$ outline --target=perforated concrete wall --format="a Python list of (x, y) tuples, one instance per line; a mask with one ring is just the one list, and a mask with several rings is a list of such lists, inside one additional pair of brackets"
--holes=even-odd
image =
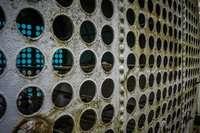
[(199, 55), (198, 2), (193, 0), (72, 0), (2, 0), (0, 3), (0, 45), (0, 132), (4, 133), (11, 132), (98, 132), (114, 133), (123, 132), (131, 133), (133, 132), (156, 133), (177, 132), (188, 133), (192, 131), (193, 119), (195, 114), (197, 97), (196, 98), (199, 78)]

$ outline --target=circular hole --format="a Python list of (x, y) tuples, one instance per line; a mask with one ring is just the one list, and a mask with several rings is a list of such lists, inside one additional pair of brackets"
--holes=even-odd
[(108, 52), (107, 52), (103, 54), (101, 62), (103, 70), (107, 72), (111, 71), (113, 67), (114, 63), (114, 59), (112, 53)]
[(113, 30), (110, 26), (106, 25), (105, 25), (102, 30), (101, 32), (101, 36), (103, 41), (106, 45), (110, 45), (113, 41), (114, 33), (113, 35)]
[(70, 6), (72, 4), (73, 0), (56, 0), (61, 6), (66, 7)]
[(160, 38), (158, 38), (157, 41), (157, 48), (160, 52), (162, 45), (162, 43)]
[(153, 36), (150, 36), (149, 39), (149, 46), (151, 50), (154, 48), (154, 40)]
[(168, 95), (171, 96), (172, 92), (172, 88), (171, 84), (168, 91)]
[(168, 112), (170, 110), (172, 105), (172, 101), (170, 100), (168, 103)]
[(133, 25), (135, 21), (135, 15), (134, 11), (130, 8), (129, 8), (126, 13), (127, 20), (130, 25)]
[(162, 13), (164, 19), (166, 19), (167, 15), (167, 12), (165, 8), (163, 8)]
[(112, 94), (114, 89), (114, 83), (112, 79), (109, 78), (105, 80), (102, 85), (101, 90), (102, 94), (105, 98), (109, 98)]
[(131, 31), (129, 31), (127, 35), (127, 39), (126, 37), (127, 41), (127, 43), (130, 48), (133, 48), (135, 44), (135, 36), (133, 32)]
[(4, 99), (3, 95), (0, 94), (0, 119), (4, 116), (7, 106), (5, 98)]
[(161, 56), (159, 54), (157, 57), (157, 62), (156, 60), (157, 64), (157, 67), (160, 68), (161, 64)]
[(148, 0), (148, 9), (151, 14), (153, 11), (153, 5), (154, 7), (152, 0)]
[(95, 8), (95, 0), (80, 0), (81, 7), (83, 8), (85, 12), (90, 13), (94, 12)]
[(82, 130), (87, 131), (91, 129), (94, 125), (96, 120), (96, 113), (91, 109), (87, 110), (82, 114), (82, 115), (80, 119), (80, 126)]
[(17, 17), (17, 25), (18, 29), (21, 33), (23, 35), (27, 37), (28, 38), (35, 38), (39, 36), (40, 36), (44, 29), (43, 19), (42, 18), (38, 11), (34, 10), (35, 9), (31, 9), (27, 8), (29, 9), (23, 9), (19, 14)]
[(152, 53), (149, 57), (149, 67), (152, 68), (153, 68), (154, 64), (154, 59), (155, 61), (154, 56)]
[(167, 35), (167, 25), (165, 23), (163, 26), (163, 31), (164, 35)]
[(61, 117), (57, 120), (56, 121), (53, 127), (53, 133), (62, 132), (64, 133), (65, 132), (71, 133), (73, 131), (74, 123), (73, 119), (69, 116), (63, 116)]
[(163, 99), (165, 99), (167, 94), (167, 90), (166, 86), (163, 90)]
[(2, 30), (4, 26), (6, 21), (5, 14), (2, 8), (0, 6), (0, 32)]
[(153, 87), (154, 81), (154, 75), (152, 74), (150, 74), (149, 79), (149, 86), (152, 87)]
[(113, 133), (115, 132), (111, 129), (110, 129), (105, 132), (106, 133)]
[(145, 4), (145, 0), (138, 0), (138, 3), (141, 8), (144, 8)]
[(156, 117), (157, 119), (160, 115), (160, 112), (161, 110), (159, 105), (158, 108), (156, 110)]
[(159, 17), (160, 16), (160, 12), (161, 8), (160, 10), (160, 5), (158, 4), (156, 4), (156, 13)]
[(0, 53), (0, 74), (1, 76), (4, 71), (6, 66), (6, 60), (5, 56), (1, 50)]
[(59, 74), (65, 74), (71, 70), (73, 63), (73, 58), (71, 52), (65, 49), (60, 49), (58, 50), (54, 53), (52, 61), (52, 65), (56, 73), (57, 72)]
[(170, 71), (169, 76), (169, 82), (173, 81), (172, 80), (172, 71)]
[(145, 17), (143, 13), (140, 13), (139, 16), (139, 23), (141, 28), (144, 28), (145, 26)]
[(126, 133), (132, 133), (134, 131), (135, 127), (136, 124), (134, 119), (130, 119), (127, 124), (126, 129)]
[(83, 52), (80, 58), (80, 65), (82, 70), (87, 73), (91, 72), (95, 67), (96, 59), (96, 58), (93, 52), (88, 50), (84, 51), (86, 52)]
[(159, 34), (161, 31), (161, 25), (160, 21), (157, 21), (156, 25), (156, 29)]
[(167, 72), (164, 72), (163, 77), (163, 83), (165, 84), (167, 80)]
[(150, 17), (148, 21), (148, 25), (150, 30), (153, 31), (154, 27), (154, 22), (152, 17)]
[(168, 44), (167, 40), (164, 40), (164, 50), (166, 53), (168, 48)]
[(141, 48), (144, 49), (144, 48), (146, 44), (146, 39), (144, 34), (140, 34), (139, 39), (139, 43)]
[(59, 40), (64, 41), (69, 40), (71, 37), (73, 33), (73, 25), (71, 21), (67, 16), (61, 15), (59, 16), (57, 16), (54, 21), (53, 24), (53, 31), (55, 35)]
[(141, 54), (139, 58), (139, 64), (141, 69), (143, 69), (145, 67), (146, 63), (146, 56), (143, 54)]
[(140, 75), (139, 80), (139, 84), (141, 89), (143, 90), (145, 88), (146, 84), (146, 79), (145, 75), (141, 74), (143, 75)]
[(57, 85), (54, 89), (52, 95), (52, 100), (55, 106), (59, 107), (63, 107), (68, 105), (70, 102), (72, 98), (72, 87), (67, 83), (61, 83)]
[(177, 7), (176, 1), (173, 2), (174, 11), (176, 11)]
[(175, 108), (176, 104), (176, 98), (174, 98), (173, 103), (173, 108)]
[(161, 81), (161, 74), (160, 71), (157, 75), (156, 80), (157, 85), (159, 85)]
[(44, 58), (42, 54), (38, 49), (29, 47), (24, 49), (18, 54), (16, 62), (17, 67), (21, 74), (27, 76), (34, 76), (40, 73), (44, 66)]
[(143, 94), (140, 98), (139, 102), (139, 106), (141, 110), (142, 109), (145, 107), (146, 101), (146, 95)]
[(172, 31), (173, 33), (172, 28), (170, 25), (169, 30), (169, 34), (171, 38), (173, 34)]
[(160, 102), (161, 98), (161, 93), (160, 88), (157, 92), (156, 97), (158, 104)]
[(145, 126), (144, 125), (146, 118), (145, 114), (143, 114), (139, 117), (138, 124), (139, 129), (141, 129)]
[(94, 41), (96, 35), (96, 31), (93, 23), (89, 21), (84, 21), (81, 25), (80, 29), (80, 33), (83, 40), (84, 41), (87, 43), (90, 43)]
[(169, 11), (168, 16), (169, 22), (172, 22), (172, 13), (170, 12)]
[(130, 76), (127, 81), (127, 88), (129, 92), (132, 92), (134, 89), (136, 85), (136, 80), (134, 76)]
[(131, 114), (135, 108), (136, 104), (136, 101), (133, 97), (128, 100), (126, 108), (128, 113)]
[(153, 128), (151, 127), (148, 129), (148, 133), (153, 133)]
[(111, 1), (109, 0), (103, 0), (101, 4), (101, 8), (103, 15), (107, 18), (111, 18), (113, 15), (114, 10), (113, 9), (113, 5)]
[(174, 57), (170, 56), (169, 61), (169, 66), (172, 67), (173, 63), (173, 58)]
[(171, 9), (172, 4), (172, 0), (168, 0), (168, 5)]
[(155, 133), (158, 133), (160, 126), (159, 122), (157, 122), (155, 128)]
[(172, 117), (172, 121), (174, 121), (176, 116), (176, 111), (174, 111)]
[(176, 130), (178, 130), (180, 125), (180, 124), (179, 120), (176, 124)]
[(167, 124), (169, 124), (171, 120), (171, 116), (170, 113), (167, 117)]
[(25, 115), (30, 115), (38, 111), (41, 107), (43, 103), (43, 93), (39, 88), (35, 87), (28, 87), (21, 91), (19, 95), (18, 94), (17, 103), (17, 107), (20, 112)]
[(151, 123), (153, 120), (154, 115), (154, 111), (152, 109), (149, 113), (148, 118), (148, 123)]
[(154, 92), (151, 92), (149, 96), (149, 105), (153, 105), (154, 99), (154, 95), (155, 97)]
[(135, 65), (135, 59), (136, 61), (135, 56), (135, 55), (131, 53), (131, 54), (128, 55), (127, 60), (127, 65), (130, 70), (132, 70), (133, 69)]
[(170, 52), (174, 51), (173, 50), (173, 45), (172, 41), (170, 41), (169, 48)]
[(166, 109), (166, 103), (164, 103), (162, 107), (162, 113), (164, 116)]
[(91, 101), (92, 101), (93, 97), (94, 98), (96, 91), (96, 87), (94, 82), (89, 80), (87, 81), (86, 81), (81, 85), (80, 92), (80, 97), (83, 102), (87, 103)]
[(114, 107), (113, 106), (109, 104), (110, 105), (106, 105), (103, 110), (102, 113), (102, 115), (101, 115), (103, 123), (107, 124), (108, 123), (113, 119), (114, 113)]

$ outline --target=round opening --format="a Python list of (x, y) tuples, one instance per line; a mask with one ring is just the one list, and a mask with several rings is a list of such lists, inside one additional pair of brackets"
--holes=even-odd
[(148, 9), (151, 14), (153, 12), (153, 8), (154, 6), (152, 0), (148, 0)]
[(157, 41), (157, 47), (158, 51), (160, 51), (162, 46), (162, 43), (160, 38), (158, 38)]
[(63, 107), (67, 106), (70, 102), (72, 98), (72, 90), (71, 86), (67, 83), (61, 83), (57, 85), (54, 89), (52, 95), (52, 100), (55, 106), (59, 107)]
[(94, 125), (96, 120), (96, 113), (93, 111), (95, 110), (89, 109), (85, 111), (82, 115), (80, 119), (80, 126), (83, 131), (87, 131), (91, 129)]
[(150, 17), (148, 21), (148, 24), (150, 31), (153, 31), (154, 27), (154, 22), (152, 17)]
[(155, 133), (158, 133), (160, 126), (159, 122), (157, 122), (155, 128)]
[(126, 17), (129, 24), (132, 25), (134, 24), (135, 20), (135, 15), (134, 11), (130, 8), (129, 8), (126, 13)]
[(146, 63), (146, 56), (143, 54), (141, 54), (139, 58), (139, 64), (141, 69), (143, 69), (145, 67)]
[(127, 35), (127, 38), (126, 38), (128, 46), (131, 48), (133, 48), (135, 44), (135, 36), (133, 32), (131, 31), (129, 31)]
[(114, 33), (113, 35), (113, 30), (110, 26), (106, 25), (105, 25), (102, 30), (101, 32), (101, 36), (103, 41), (106, 45), (110, 45), (113, 41)]
[(167, 72), (164, 72), (163, 77), (163, 83), (165, 84), (167, 80)]
[(84, 42), (89, 43), (93, 42), (95, 38), (96, 34), (96, 30), (93, 23), (89, 21), (84, 21), (81, 25), (80, 29), (80, 33), (82, 38)]
[(170, 12), (169, 11), (168, 16), (169, 22), (172, 22), (172, 13)]
[(159, 34), (161, 31), (161, 25), (160, 21), (157, 21), (156, 25), (156, 29)]
[(0, 94), (0, 119), (4, 116), (7, 106), (5, 98), (4, 99), (3, 95)]
[(148, 123), (151, 123), (153, 120), (154, 115), (154, 111), (152, 109), (149, 113), (148, 118)]
[(153, 133), (153, 128), (151, 127), (148, 129), (148, 133)]
[(160, 102), (161, 98), (161, 92), (159, 88), (157, 91), (156, 97), (158, 104)]
[(163, 31), (164, 35), (167, 35), (167, 25), (165, 23), (163, 26)]
[(67, 116), (63, 116), (61, 117), (57, 120), (56, 121), (53, 127), (53, 133), (63, 132), (64, 133), (71, 133), (73, 131), (74, 123), (73, 119), (69, 116), (65, 115)]
[(146, 39), (144, 34), (140, 34), (139, 39), (139, 44), (142, 49), (144, 49), (144, 48), (146, 44)]
[[(106, 18), (111, 18), (113, 15), (114, 10), (113, 9), (113, 5), (111, 1), (109, 0), (103, 0), (101, 4), (101, 9), (103, 13)], [(84, 1), (86, 0), (82, 0)]]
[(0, 6), (0, 32), (2, 30), (4, 26), (6, 21), (5, 14), (2, 8)]
[(161, 110), (159, 105), (158, 108), (156, 110), (156, 117), (157, 119), (160, 115), (160, 112)]
[(30, 115), (38, 111), (41, 107), (43, 103), (43, 93), (39, 88), (35, 87), (28, 87), (21, 91), (19, 95), (18, 94), (17, 103), (17, 107), (20, 112), (25, 115)]
[(6, 66), (6, 60), (5, 56), (1, 50), (0, 53), (0, 74), (1, 76), (4, 71)]
[(133, 98), (131, 98), (128, 100), (126, 108), (128, 113), (131, 114), (135, 108), (136, 104), (136, 102), (135, 98), (131, 97)]
[(105, 132), (106, 133), (113, 133), (115, 132), (111, 129), (110, 129)]
[(80, 92), (80, 97), (83, 102), (87, 103), (91, 101), (92, 101), (93, 97), (94, 98), (96, 91), (96, 87), (94, 82), (89, 80), (87, 81), (86, 81), (81, 85)]
[(127, 81), (127, 88), (129, 92), (132, 92), (134, 89), (136, 85), (136, 80), (134, 76), (130, 76)]
[(41, 16), (38, 12), (39, 11), (33, 10), (35, 9), (31, 9), (27, 8), (29, 9), (23, 9), (19, 14), (17, 17), (17, 25), (18, 29), (21, 33), (23, 35), (27, 37), (28, 38), (34, 38), (40, 36), (44, 29), (44, 27), (43, 20)]
[(149, 39), (149, 46), (151, 50), (154, 48), (154, 40), (153, 36), (150, 36)]
[(145, 107), (146, 101), (146, 95), (144, 94), (140, 97), (139, 101), (139, 105), (140, 109), (143, 109)]
[(90, 72), (95, 68), (96, 58), (93, 52), (89, 50), (87, 50), (83, 52), (80, 58), (80, 64), (81, 68), (85, 73), (89, 73)]
[(108, 52), (107, 52), (103, 54), (101, 62), (103, 70), (107, 72), (111, 71), (114, 65), (114, 59), (112, 53)]
[(108, 98), (112, 95), (114, 88), (114, 83), (112, 79), (109, 78), (105, 80), (102, 85), (101, 90), (102, 95), (106, 98)]
[(159, 17), (160, 16), (160, 12), (161, 8), (160, 10), (160, 5), (158, 4), (156, 4), (156, 13)]
[(153, 68), (155, 59), (154, 58), (153, 54), (152, 53), (149, 57), (149, 67), (152, 68)]
[(168, 91), (168, 95), (171, 96), (172, 92), (172, 88), (171, 84)]
[(29, 47), (24, 49), (18, 54), (16, 62), (17, 67), (19, 71), (22, 75), (29, 76), (34, 76), (39, 74), (40, 73), (44, 66), (44, 58), (42, 54), (38, 49)]
[(168, 48), (168, 44), (167, 40), (164, 40), (163, 44), (164, 42), (164, 50), (166, 53)]
[(110, 105), (106, 105), (103, 110), (101, 115), (103, 123), (107, 124), (108, 123), (113, 119), (114, 113), (114, 107), (113, 106), (109, 104)]
[(135, 65), (135, 61), (136, 59), (134, 54), (132, 53), (128, 55), (127, 60), (127, 65), (130, 71), (131, 70), (133, 69)]
[(165, 99), (167, 94), (167, 90), (166, 86), (163, 90), (163, 99)]
[(71, 69), (73, 64), (73, 58), (71, 52), (65, 49), (60, 49), (58, 50), (54, 53), (52, 61), (52, 65), (56, 73), (60, 74), (64, 74), (68, 73)]
[(166, 9), (164, 8), (163, 7), (162, 14), (164, 19), (166, 19), (167, 13)]
[(68, 7), (72, 4), (73, 0), (56, 0), (60, 5), (64, 7)]
[(152, 87), (153, 87), (154, 81), (154, 75), (152, 74), (150, 74), (149, 79), (149, 86)]
[(146, 84), (146, 79), (145, 75), (141, 74), (143, 75), (140, 75), (139, 80), (139, 84), (141, 89), (143, 90), (145, 88)]
[(141, 28), (144, 28), (145, 26), (145, 17), (143, 13), (140, 13), (139, 16), (139, 23)]
[(94, 12), (96, 4), (95, 6), (95, 0), (80, 0), (81, 7), (82, 7), (85, 12), (90, 13)]
[(143, 114), (139, 117), (138, 124), (139, 129), (141, 129), (145, 126), (144, 125), (146, 118), (145, 114)]
[(138, 3), (141, 8), (144, 8), (145, 4), (145, 0), (138, 0)]
[(153, 105), (154, 99), (154, 95), (155, 97), (154, 92), (151, 92), (149, 96), (149, 105)]
[(136, 123), (134, 119), (130, 119), (127, 124), (126, 129), (126, 133), (132, 133), (134, 131)]
[(161, 61), (162, 59), (160, 55), (157, 56), (157, 62), (156, 60), (157, 66), (159, 69), (161, 65)]
[(164, 116), (166, 109), (166, 103), (164, 103), (162, 107), (162, 113)]

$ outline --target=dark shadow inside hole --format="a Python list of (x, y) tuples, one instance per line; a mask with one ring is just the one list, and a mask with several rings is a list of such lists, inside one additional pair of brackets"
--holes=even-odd
[(53, 127), (53, 133), (61, 133), (59, 132), (66, 133), (71, 133), (73, 129), (74, 125), (73, 119), (69, 116), (62, 116), (62, 117), (58, 119), (55, 123)]
[(154, 60), (154, 55), (152, 53), (149, 58), (149, 67), (152, 68), (153, 68), (155, 59)]
[(181, 27), (181, 17), (180, 19), (179, 17), (178, 22), (179, 27)]
[(66, 83), (61, 83), (57, 85), (54, 90), (52, 94), (52, 100), (55, 106), (60, 107), (62, 107), (67, 106), (70, 102), (72, 98), (72, 89), (70, 85)]
[(135, 21), (135, 14), (133, 10), (129, 8), (127, 11), (126, 15), (128, 23), (131, 25), (133, 25)]
[(80, 33), (83, 40), (84, 41), (87, 43), (90, 43), (94, 41), (96, 35), (96, 31), (94, 26), (92, 22), (88, 21), (84, 21), (81, 25), (80, 29)]
[(164, 103), (162, 107), (162, 113), (164, 116), (166, 109), (166, 103)]
[(158, 38), (157, 41), (156, 45), (157, 43), (157, 48), (160, 52), (162, 45), (162, 43), (160, 38)]
[(106, 133), (113, 133), (115, 132), (111, 129), (110, 129), (105, 132)]
[(158, 133), (160, 126), (159, 122), (157, 122), (155, 128), (155, 133)]
[(146, 95), (143, 94), (140, 98), (139, 102), (139, 106), (141, 110), (142, 109), (145, 107), (146, 101)]
[(154, 22), (152, 17), (150, 17), (148, 21), (148, 25), (150, 30), (153, 31), (154, 27)]
[(80, 65), (82, 70), (87, 73), (91, 72), (95, 67), (96, 59), (96, 58), (93, 52), (88, 50), (83, 53), (82, 54), (80, 58)]
[(172, 41), (170, 41), (169, 48), (170, 52), (174, 51), (173, 50), (173, 45)]
[(170, 71), (169, 76), (169, 82), (173, 81), (172, 80), (172, 71)]
[(170, 12), (169, 11), (168, 16), (169, 22), (172, 22), (172, 13)]
[(156, 12), (158, 16), (160, 16), (160, 12), (161, 8), (160, 10), (160, 5), (158, 4), (156, 4)]
[(82, 130), (87, 131), (91, 129), (94, 125), (96, 120), (96, 113), (91, 109), (87, 110), (82, 114), (82, 115), (80, 119), (80, 126)]
[(167, 13), (166, 9), (164, 7), (162, 13), (164, 19), (166, 19)]
[(127, 65), (130, 70), (132, 70), (133, 69), (135, 65), (135, 62), (136, 58), (135, 60), (135, 55), (131, 53), (131, 54), (128, 55), (127, 61)]
[(6, 21), (4, 12), (2, 8), (0, 6), (0, 32), (1, 30), (4, 26)]
[(105, 26), (104, 26), (101, 32), (101, 36), (103, 41), (106, 45), (110, 45), (113, 41), (113, 37), (114, 37), (113, 33), (113, 29), (109, 26), (107, 25)]
[(153, 119), (154, 115), (154, 111), (152, 109), (149, 113), (148, 118), (148, 123), (151, 123)]
[(29, 47), (24, 49), (18, 54), (16, 62), (17, 67), (21, 74), (25, 75), (26, 76), (34, 76), (39, 74), (44, 66), (44, 58), (42, 54), (38, 49)]
[(177, 37), (177, 29), (174, 29), (174, 36), (176, 40)]
[(159, 85), (161, 81), (161, 74), (160, 71), (157, 75), (156, 80), (157, 85)]
[(5, 98), (0, 94), (0, 119), (4, 116), (7, 106)]
[(39, 88), (33, 87), (28, 87), (29, 88), (25, 88), (23, 91), (22, 90), (18, 96), (17, 101), (17, 105), (18, 109), (22, 114), (26, 115), (30, 115), (38, 111), (41, 107), (43, 103), (43, 93)]
[(127, 81), (127, 88), (129, 92), (132, 92), (134, 89), (136, 84), (136, 80), (134, 76), (130, 76)]
[(96, 92), (96, 88), (95, 84), (91, 81), (86, 81), (81, 85), (80, 92), (80, 97), (83, 102), (87, 103), (91, 101), (92, 101), (92, 100), (94, 97)]
[(134, 119), (130, 119), (127, 124), (126, 129), (126, 133), (132, 133), (134, 131), (135, 127), (136, 124)]
[(172, 27), (170, 25), (169, 30), (169, 34), (171, 38), (173, 34), (172, 31)]
[(143, 90), (145, 88), (146, 84), (146, 79), (145, 75), (142, 74), (139, 78), (139, 84), (141, 89)]
[(114, 61), (113, 56), (110, 52), (105, 52), (107, 53), (104, 53), (101, 61), (102, 67), (104, 70), (104, 71), (108, 72), (111, 71), (114, 65)]
[(148, 133), (153, 133), (153, 128), (151, 126), (148, 131)]
[(133, 32), (131, 31), (129, 31), (127, 35), (127, 39), (126, 37), (127, 41), (127, 43), (130, 48), (133, 48), (135, 44), (135, 36)]
[(161, 92), (162, 91), (158, 90), (156, 96), (157, 102), (160, 102), (161, 98)]
[(167, 35), (167, 25), (165, 23), (163, 26), (163, 31), (164, 35)]
[(141, 48), (143, 49), (145, 47), (146, 43), (146, 39), (144, 34), (141, 34), (139, 37), (139, 43)]
[(87, 13), (90, 13), (94, 12), (96, 4), (95, 6), (95, 0), (80, 0), (81, 6)]
[(149, 39), (149, 46), (151, 50), (154, 48), (154, 40), (153, 36), (150, 36)]
[(167, 40), (164, 40), (164, 51), (166, 52), (168, 48), (168, 44)]
[(142, 114), (139, 118), (138, 122), (138, 126), (140, 129), (144, 127), (145, 120), (146, 118), (145, 114)]
[(163, 90), (163, 99), (165, 99), (167, 94), (167, 90), (166, 86)]
[(134, 98), (130, 98), (127, 103), (127, 104), (126, 108), (128, 113), (131, 114), (135, 108), (136, 104), (136, 102)]
[(177, 4), (175, 0), (173, 3), (174, 10), (175, 12), (177, 8)]
[(114, 89), (114, 83), (112, 79), (106, 79), (103, 83), (101, 89), (102, 94), (105, 98), (109, 98), (112, 94)]
[[(113, 9), (113, 5), (111, 1), (109, 0), (103, 0), (101, 4), (101, 9), (103, 13), (106, 18), (111, 18), (113, 15), (114, 10)], [(85, 0), (83, 0), (83, 1), (84, 1)]]
[(53, 56), (52, 63), (52, 65), (55, 71), (59, 74), (65, 74), (71, 70), (73, 63), (73, 58), (71, 52), (67, 51), (69, 50), (64, 49), (60, 49), (58, 50), (57, 50)]
[(167, 118), (167, 124), (169, 124), (171, 119), (171, 115), (169, 114)]
[(154, 75), (152, 74), (150, 74), (149, 79), (149, 86), (152, 87), (153, 87), (154, 81)]
[(150, 13), (154, 12), (153, 11), (153, 5), (154, 7), (152, 0), (148, 0), (148, 8)]
[(156, 26), (157, 32), (160, 33), (161, 31), (161, 25), (160, 21), (157, 21)]
[(159, 69), (161, 65), (161, 61), (162, 59), (160, 55), (157, 56), (157, 60), (156, 63), (157, 61), (157, 66)]
[(174, 111), (172, 117), (172, 121), (174, 121), (176, 116), (176, 111)]
[(144, 28), (145, 26), (145, 17), (143, 13), (140, 13), (139, 16), (139, 23), (141, 28)]
[(1, 50), (0, 53), (0, 75), (3, 73), (6, 67), (6, 60), (5, 56)]
[(171, 96), (172, 92), (172, 87), (171, 84), (168, 90), (168, 96)]
[(112, 105), (109, 105), (105, 106), (102, 112), (102, 115), (101, 115), (103, 123), (107, 124), (108, 123), (113, 119), (114, 113), (114, 107)]
[(172, 0), (168, 0), (168, 5), (171, 9), (172, 4)]
[(156, 117), (157, 119), (160, 115), (160, 110), (161, 112), (160, 105), (156, 110)]
[(151, 92), (149, 96), (149, 105), (153, 105), (154, 99), (154, 92)]
[(163, 82), (165, 85), (167, 78), (167, 72), (164, 72), (163, 77)]
[(138, 0), (138, 3), (141, 8), (144, 8), (145, 4), (145, 0)]
[(169, 61), (169, 66), (172, 67), (173, 63), (173, 57), (171, 55)]
[(173, 103), (173, 108), (175, 108), (176, 104), (176, 98), (174, 98)]
[(140, 54), (139, 60), (139, 64), (141, 69), (143, 69), (145, 67), (146, 63), (146, 57), (143, 53), (141, 56)]
[(55, 0), (62, 6), (67, 7), (71, 5), (73, 1), (74, 0)]

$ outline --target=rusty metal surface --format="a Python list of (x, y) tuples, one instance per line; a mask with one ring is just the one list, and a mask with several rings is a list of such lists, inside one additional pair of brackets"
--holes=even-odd
[[(9, 132), (104, 132), (156, 132), (178, 132), (187, 133), (192, 132), (193, 119), (195, 114), (198, 88), (199, 74), (199, 29), (198, 6), (197, 0), (106, 0), (95, 1), (94, 10), (90, 6), (85, 8), (83, 6), (82, 0), (74, 0), (66, 7), (62, 6), (57, 0), (37, 0), (33, 1), (25, 0), (19, 0), (13, 1), (1, 0), (0, 5), (4, 12), (6, 22), (0, 33), (0, 50), (5, 55), (6, 61), (5, 69), (0, 76), (0, 96), (2, 95), (6, 102), (6, 108), (5, 112), (0, 119), (0, 132), (4, 133)], [(40, 15), (44, 24), (44, 30), (39, 37), (28, 38), (20, 33), (17, 27), (17, 17), (22, 10), (28, 8), (36, 10)], [(18, 67), (16, 61), (20, 52), (24, 49), (29, 47), (36, 48), (42, 53), (44, 60), (44, 66), (40, 67), (40, 71), (35, 71), (35, 76), (28, 76), (22, 72), (18, 71)], [(38, 110), (33, 113), (27, 115), (19, 111), (19, 95), (26, 95), (23, 90), (29, 87), (34, 87), (43, 93), (43, 100), (41, 107), (37, 107)], [(59, 39), (54, 28), (54, 22), (57, 17), (62, 15), (66, 16), (72, 24), (72, 31), (71, 36)], [(73, 62), (69, 65), (62, 67), (54, 67), (52, 61), (54, 54), (58, 49), (66, 49), (72, 54)], [(87, 35), (91, 38), (87, 40), (81, 37), (82, 32), (87, 32), (88, 29), (82, 31), (81, 27), (84, 21), (90, 21), (93, 25), (95, 30), (94, 41), (89, 40), (94, 36)], [(81, 56), (86, 50), (90, 50), (94, 55), (96, 60), (90, 65), (81, 64)], [(111, 42), (102, 39), (101, 31), (106, 24), (112, 28), (113, 38)], [(95, 89), (92, 94), (80, 90), (90, 83), (93, 83)], [(113, 56), (112, 65), (102, 60), (106, 52), (110, 52)], [(114, 88), (112, 93), (106, 90), (102, 95), (102, 86), (106, 85)], [(68, 103), (64, 105), (56, 102), (55, 98), (59, 98)], [(54, 89), (66, 82), (67, 89)], [(111, 7), (107, 8), (108, 4), (102, 4), (104, 1), (113, 3)], [(104, 83), (107, 79), (112, 80), (114, 85)], [(53, 92), (57, 94), (61, 93), (60, 97), (54, 97)], [(29, 104), (35, 101), (33, 99), (28, 99)], [(110, 11), (109, 8), (113, 8), (113, 15)], [(69, 123), (62, 122), (66, 120)]]

